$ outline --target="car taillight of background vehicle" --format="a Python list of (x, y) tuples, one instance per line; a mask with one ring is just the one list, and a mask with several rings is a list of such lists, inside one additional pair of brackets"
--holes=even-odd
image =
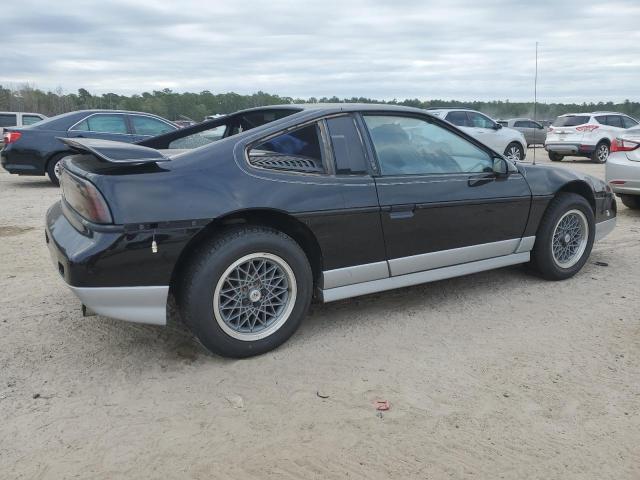
[(631, 151), (635, 150), (640, 146), (639, 142), (632, 141), (619, 138), (616, 138), (612, 143), (610, 148), (610, 152), (625, 151)]
[(103, 224), (112, 223), (112, 219), (109, 208), (103, 196), (93, 184), (72, 174), (65, 170), (63, 170), (60, 181), (64, 201), (80, 215), (91, 222)]
[(597, 125), (583, 125), (576, 127), (577, 132), (578, 131), (585, 132), (592, 132), (600, 127)]
[(15, 142), (21, 137), (21, 133), (19, 132), (4, 132), (3, 137), (3, 141), (5, 145), (10, 144)]

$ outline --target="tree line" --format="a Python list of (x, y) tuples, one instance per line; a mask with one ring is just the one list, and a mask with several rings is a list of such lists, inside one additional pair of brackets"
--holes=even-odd
[[(466, 107), (478, 110), (497, 119), (523, 116), (533, 118), (534, 114), (534, 102), (484, 101), (464, 101), (435, 99), (429, 100), (412, 99), (383, 101), (362, 97), (343, 98), (329, 97), (294, 98), (261, 92), (245, 95), (232, 92), (224, 93), (213, 93), (207, 90), (197, 93), (178, 93), (168, 89), (126, 96), (113, 93), (94, 95), (82, 87), (75, 93), (65, 93), (60, 87), (54, 91), (45, 91), (28, 85), (17, 88), (0, 86), (0, 111), (24, 111), (41, 113), (50, 116), (81, 109), (115, 109), (139, 111), (156, 114), (171, 120), (177, 120), (186, 118), (201, 121), (207, 115), (224, 114), (247, 108), (279, 104), (304, 103), (337, 103), (348, 102), (371, 103), (385, 103), (423, 108), (440, 107)], [(597, 110), (619, 111), (640, 119), (640, 103), (626, 100), (622, 103), (606, 102), (573, 104), (565, 103), (538, 103), (536, 119), (551, 120), (559, 115), (570, 112), (587, 112)]]

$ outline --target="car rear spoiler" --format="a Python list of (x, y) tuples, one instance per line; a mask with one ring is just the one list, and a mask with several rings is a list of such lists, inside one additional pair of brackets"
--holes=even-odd
[(74, 151), (81, 153), (88, 153), (92, 154), (97, 158), (107, 162), (119, 164), (143, 164), (170, 161), (170, 158), (155, 149), (134, 144), (100, 139), (82, 138), (57, 138), (62, 142), (68, 146)]

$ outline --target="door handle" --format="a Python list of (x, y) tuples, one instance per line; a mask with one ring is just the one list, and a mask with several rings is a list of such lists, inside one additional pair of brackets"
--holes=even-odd
[(410, 204), (408, 205), (397, 205), (391, 207), (390, 216), (391, 219), (406, 219), (414, 217), (415, 204)]
[(468, 186), (471, 187), (483, 185), (491, 182), (494, 181), (495, 177), (492, 173), (489, 175), (478, 176), (470, 177), (468, 180)]

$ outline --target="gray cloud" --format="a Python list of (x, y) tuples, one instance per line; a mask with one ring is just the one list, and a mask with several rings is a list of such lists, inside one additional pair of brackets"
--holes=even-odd
[(54, 9), (49, 1), (27, 0), (3, 6), (3, 52), (0, 58), (0, 84), (29, 82), (45, 89), (61, 86), (69, 92), (83, 86), (93, 92), (137, 93), (166, 87), (177, 91), (252, 92), (259, 90), (291, 96), (365, 96), (379, 98), (505, 99), (526, 101), (532, 99), (535, 41), (540, 41), (539, 94), (540, 101), (579, 101), (639, 99), (635, 85), (640, 75), (640, 32), (635, 25), (640, 17), (640, 5), (636, 1), (602, 2), (588, 0), (519, 2), (503, 0), (431, 2), (406, 0), (393, 2), (355, 0), (351, 2), (332, 0), (305, 4), (299, 1), (239, 2), (124, 0), (101, 2), (77, 0), (57, 3)]

